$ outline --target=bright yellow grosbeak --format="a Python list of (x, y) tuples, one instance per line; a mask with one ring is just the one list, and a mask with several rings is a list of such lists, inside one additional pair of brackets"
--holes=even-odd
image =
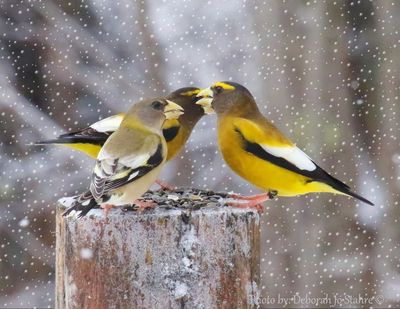
[(330, 175), (320, 167), (307, 155), (285, 136), (268, 120), (261, 114), (251, 93), (242, 85), (232, 82), (218, 82), (203, 90), (197, 95), (202, 98), (197, 102), (208, 113), (214, 109), (218, 119), (218, 143), (223, 156), (228, 165), (240, 176), (267, 193), (248, 198), (248, 207), (253, 207), (274, 196), (293, 196), (316, 192), (327, 192), (348, 195), (360, 200), (368, 204), (373, 205), (370, 201), (351, 191), (349, 186)]

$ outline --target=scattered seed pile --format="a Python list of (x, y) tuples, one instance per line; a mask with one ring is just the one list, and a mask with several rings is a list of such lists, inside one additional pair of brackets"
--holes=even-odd
[[(153, 201), (158, 204), (157, 208), (170, 209), (178, 208), (183, 209), (191, 209), (195, 210), (206, 206), (210, 207), (215, 206), (223, 206), (226, 201), (228, 197), (228, 193), (222, 193), (191, 188), (178, 188), (172, 191), (162, 189), (155, 191), (148, 191), (142, 196), (141, 200), (149, 201)], [(136, 210), (135, 205), (124, 207), (124, 209), (129, 210)]]

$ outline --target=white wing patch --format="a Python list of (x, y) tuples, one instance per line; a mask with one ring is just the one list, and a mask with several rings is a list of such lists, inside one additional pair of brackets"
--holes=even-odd
[(146, 164), (150, 157), (150, 154), (146, 154), (137, 154), (120, 158), (119, 161), (119, 163), (132, 169), (135, 169), (142, 166)]
[(128, 182), (136, 177), (139, 173), (139, 171), (135, 171), (137, 172), (131, 174), (128, 179), (127, 182)]
[(260, 145), (265, 151), (276, 157), (282, 158), (296, 166), (298, 168), (302, 170), (312, 171), (316, 169), (316, 165), (312, 161), (309, 156), (297, 147), (296, 146), (276, 147), (268, 146), (264, 145)]
[(111, 116), (107, 118), (101, 120), (91, 125), (90, 127), (99, 132), (111, 132), (116, 131), (119, 127), (123, 119), (124, 115), (122, 114), (116, 114), (118, 115)]
[[(149, 159), (151, 155), (147, 154), (138, 154), (122, 157), (118, 159), (118, 163), (117, 170), (124, 167), (127, 167), (131, 169), (135, 169), (145, 165)], [(106, 172), (108, 175), (112, 174), (110, 168), (113, 163), (114, 163), (115, 157), (114, 157), (106, 151), (104, 147), (103, 147), (98, 155), (97, 159), (101, 166), (102, 172)], [(98, 171), (97, 174), (102, 175)], [(95, 170), (96, 173), (96, 167)]]

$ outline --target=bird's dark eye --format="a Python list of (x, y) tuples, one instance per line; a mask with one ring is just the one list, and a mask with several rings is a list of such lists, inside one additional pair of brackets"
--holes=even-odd
[(162, 109), (164, 105), (162, 102), (158, 101), (153, 101), (151, 105), (153, 109), (158, 110), (162, 110)]
[(223, 91), (223, 87), (219, 86), (216, 86), (214, 89), (217, 94), (221, 93)]

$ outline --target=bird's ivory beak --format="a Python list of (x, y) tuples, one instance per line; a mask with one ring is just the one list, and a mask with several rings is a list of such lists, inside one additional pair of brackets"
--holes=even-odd
[(203, 108), (205, 114), (214, 114), (215, 112), (213, 108), (212, 107), (213, 95), (213, 91), (209, 88), (205, 88), (201, 90), (197, 95), (197, 97), (201, 98), (195, 103)]
[(164, 112), (166, 119), (175, 119), (179, 118), (180, 115), (184, 114), (184, 109), (179, 105), (172, 101), (168, 100), (166, 100), (167, 104), (164, 109)]

